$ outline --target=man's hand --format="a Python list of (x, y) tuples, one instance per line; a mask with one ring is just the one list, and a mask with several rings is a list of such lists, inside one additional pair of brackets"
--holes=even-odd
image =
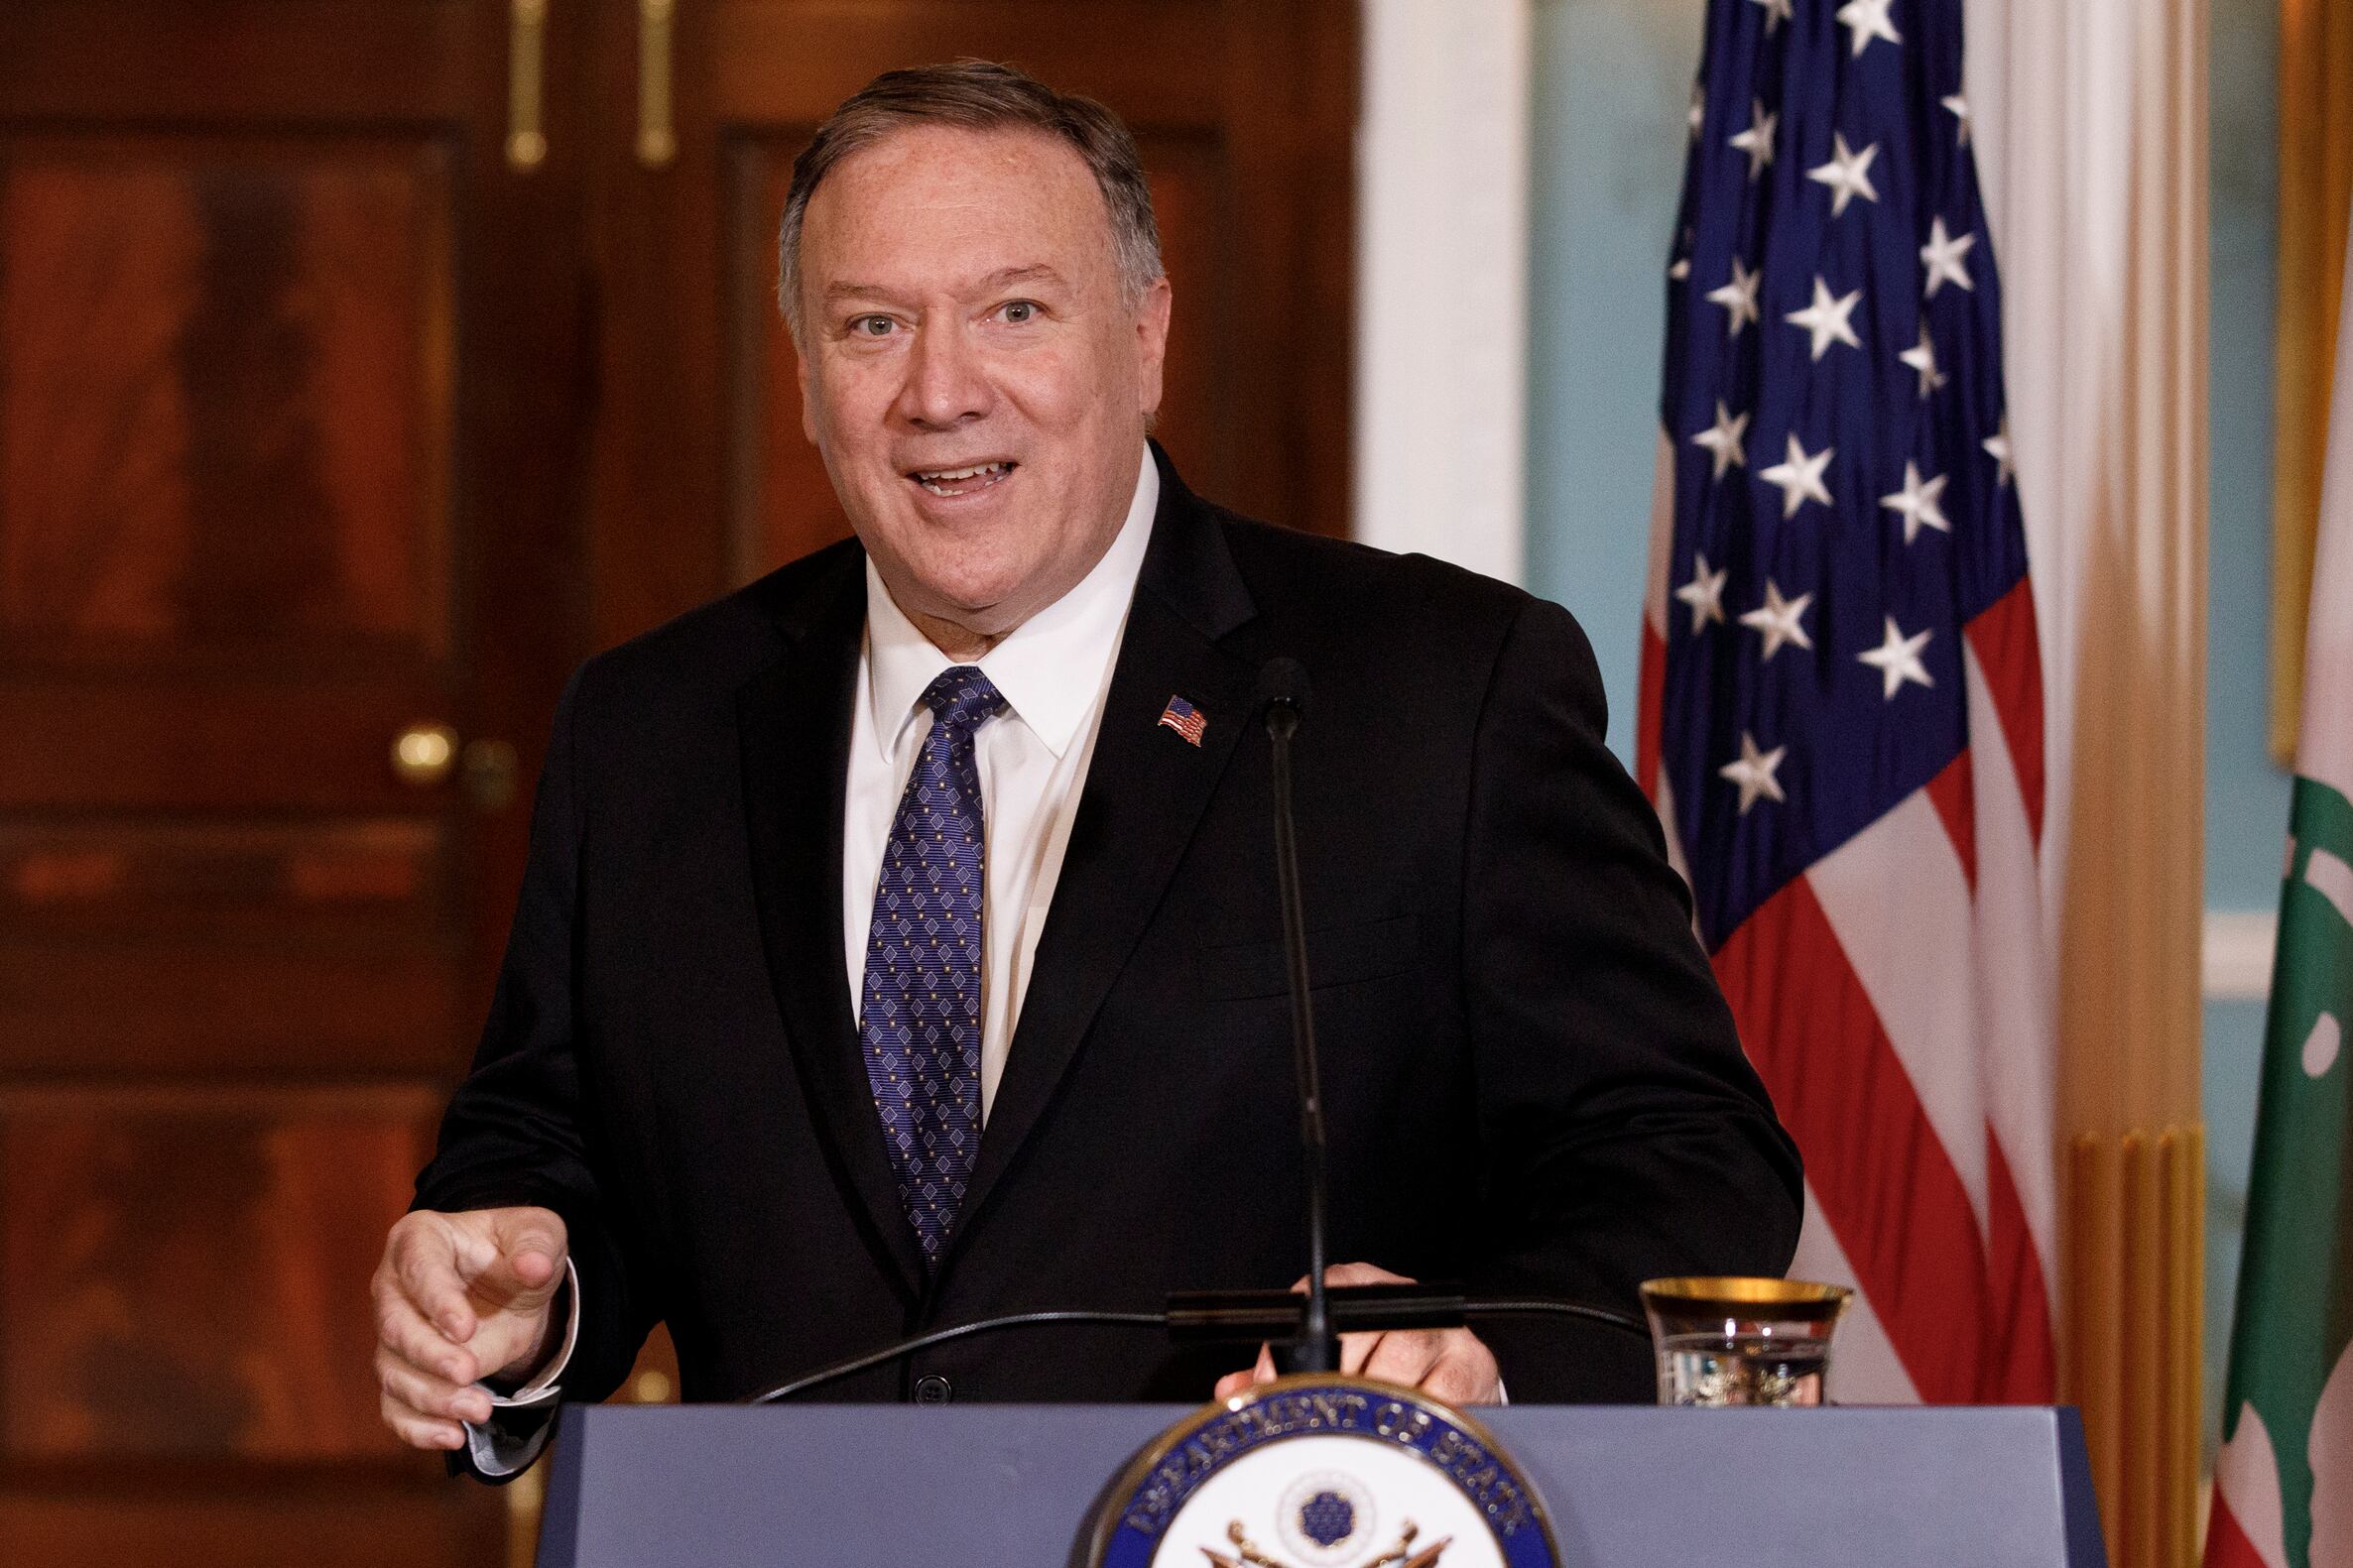
[(420, 1449), (454, 1450), (465, 1442), (460, 1422), (487, 1420), (492, 1408), (487, 1394), (471, 1386), (478, 1378), (525, 1374), (546, 1358), (553, 1333), (551, 1302), (562, 1278), (567, 1235), (562, 1219), (548, 1209), (524, 1206), (449, 1213), (410, 1212), (394, 1225), (371, 1286), (379, 1338), (376, 1360), (384, 1421), (402, 1440)]
[[(1452, 1404), (1496, 1403), (1500, 1396), (1500, 1373), (1492, 1351), (1466, 1328), (1343, 1334), (1340, 1338), (1340, 1371), (1417, 1388)], [(1353, 1263), (1328, 1266), (1325, 1276), (1327, 1286), (1415, 1282), (1372, 1265)], [(1221, 1401), (1277, 1376), (1270, 1350), (1263, 1346), (1256, 1368), (1227, 1375), (1217, 1384), (1213, 1397)], [(1303, 1275), (1292, 1288), (1303, 1293), (1307, 1282)]]

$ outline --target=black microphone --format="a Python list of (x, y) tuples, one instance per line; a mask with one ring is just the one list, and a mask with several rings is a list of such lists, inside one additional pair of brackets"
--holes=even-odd
[[(1307, 704), (1309, 687), (1305, 667), (1296, 659), (1281, 657), (1267, 661), (1259, 670), (1253, 704), (1264, 711), (1280, 705), (1290, 710), (1290, 727), (1295, 730)], [(1270, 722), (1274, 715), (1269, 711)]]
[(1295, 658), (1270, 659), (1260, 670), (1256, 688), (1271, 746), (1276, 860), (1292, 1007), (1296, 1072), (1300, 1105), (1307, 1253), (1306, 1301), (1289, 1357), (1290, 1371), (1330, 1373), (1339, 1367), (1337, 1336), (1332, 1324), (1326, 1281), (1326, 1143), (1303, 929), (1293, 799), (1292, 743), (1303, 715), (1307, 693), (1306, 671)]

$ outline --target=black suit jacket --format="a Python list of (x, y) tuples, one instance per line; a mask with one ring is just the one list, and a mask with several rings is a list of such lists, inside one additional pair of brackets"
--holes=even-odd
[[(617, 1387), (652, 1323), (668, 1321), (688, 1399), (729, 1400), (922, 1329), (1016, 1309), (1155, 1306), (1176, 1287), (1288, 1286), (1303, 1268), (1296, 1099), (1272, 851), (1268, 745), (1249, 700), (1265, 659), (1301, 660), (1314, 689), (1296, 755), (1300, 848), (1331, 1151), (1331, 1254), (1415, 1275), (1634, 1307), (1637, 1281), (1668, 1272), (1781, 1272), (1796, 1245), (1800, 1166), (1735, 1037), (1650, 807), (1604, 746), (1603, 690), (1586, 641), (1564, 610), (1457, 568), (1251, 523), (1194, 498), (1161, 455), (1162, 499), (1015, 1039), (949, 1248), (929, 1270), (900, 1206), (858, 1047), (840, 933), (842, 792), (865, 597), (860, 547), (836, 544), (583, 665), (562, 698), (538, 796), (531, 856), (500, 985), (474, 1069), (452, 1101), (417, 1201), (438, 1210), (537, 1202), (563, 1214), (582, 1280), (583, 1322), (564, 1396), (597, 1399)], [(1200, 1399), (1247, 1352), (1175, 1352), (1151, 1332), (1067, 1329), (972, 1339), (833, 1387), (826, 1398), (904, 1399), (919, 1378), (945, 1378), (956, 1400)], [(1485, 1327), (1515, 1400), (1653, 1397), (1643, 1347), (1593, 1330), (1523, 1323)], [(1207, 715), (1199, 746), (1156, 722), (1173, 694)]]

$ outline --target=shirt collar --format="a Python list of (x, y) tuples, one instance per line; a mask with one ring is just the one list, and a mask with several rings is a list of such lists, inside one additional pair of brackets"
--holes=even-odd
[[(1099, 695), (1116, 654), (1157, 512), (1161, 482), (1148, 445), (1142, 455), (1139, 479), (1119, 534), (1089, 573), (1071, 590), (1019, 626), (977, 662), (1012, 709), (1058, 760), (1074, 740)], [(955, 663), (929, 642), (895, 604), (870, 557), (866, 563), (868, 685), (871, 727), (886, 762), (894, 757), (904, 731), (930, 681)]]

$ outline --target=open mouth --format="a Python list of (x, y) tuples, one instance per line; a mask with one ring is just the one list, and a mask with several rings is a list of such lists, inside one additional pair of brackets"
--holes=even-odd
[(933, 495), (945, 498), (972, 494), (1001, 482), (1019, 465), (1011, 460), (998, 460), (959, 467), (910, 471), (909, 477)]

